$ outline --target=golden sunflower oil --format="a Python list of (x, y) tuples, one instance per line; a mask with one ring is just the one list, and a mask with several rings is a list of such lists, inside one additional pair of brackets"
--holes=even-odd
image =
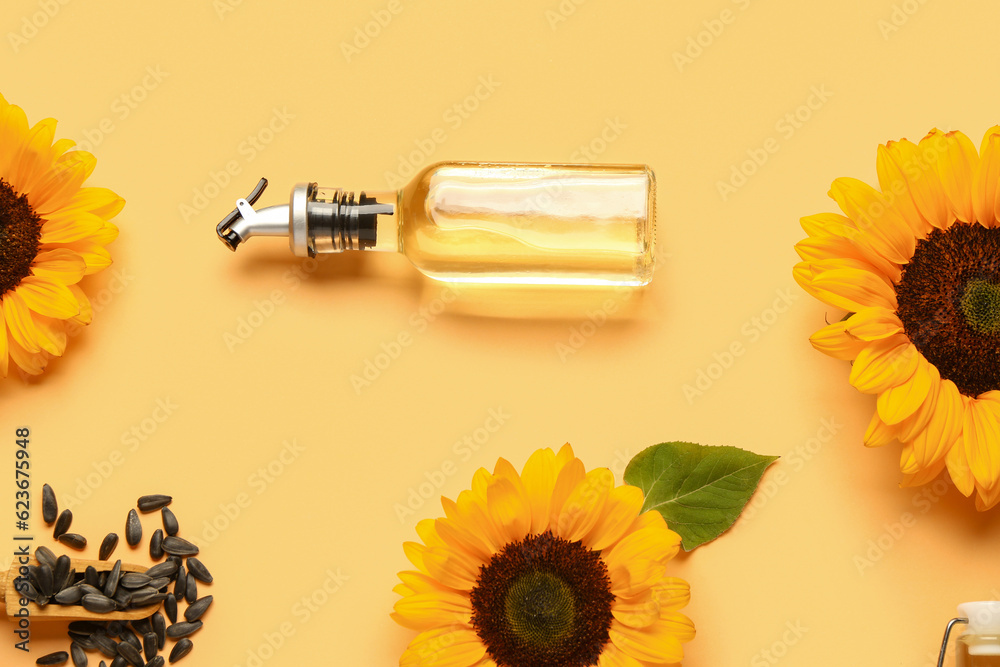
[(956, 641), (956, 667), (1000, 667), (1000, 635), (978, 634), (964, 634)]

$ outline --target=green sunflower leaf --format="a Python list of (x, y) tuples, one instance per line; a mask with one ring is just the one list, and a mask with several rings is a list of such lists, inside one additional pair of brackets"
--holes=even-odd
[(684, 550), (689, 551), (718, 537), (734, 523), (753, 494), (766, 468), (780, 457), (764, 456), (730, 446), (706, 446), (685, 442), (668, 442), (652, 446), (639, 453), (629, 462), (624, 473), (625, 482), (641, 489), (645, 496), (643, 511), (656, 510), (664, 516), (669, 527), (681, 536)]

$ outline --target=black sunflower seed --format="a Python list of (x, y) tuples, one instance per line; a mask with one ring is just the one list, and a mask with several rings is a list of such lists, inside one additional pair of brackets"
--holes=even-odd
[(151, 537), (149, 545), (149, 550), (150, 556), (154, 561), (159, 560), (165, 555), (162, 547), (163, 533), (163, 529), (156, 529)]
[(203, 625), (203, 621), (196, 621), (192, 622), (179, 622), (167, 628), (166, 633), (168, 637), (176, 639), (186, 637), (200, 630)]
[(165, 644), (165, 638), (166, 622), (162, 614), (158, 612), (151, 617), (151, 623), (153, 631), (156, 636), (158, 649), (162, 650)]
[(95, 650), (98, 648), (96, 643), (93, 638), (93, 635), (87, 634), (81, 634), (70, 632), (68, 632), (68, 635), (72, 641), (80, 645), (85, 650)]
[(120, 635), (122, 642), (130, 645), (140, 652), (142, 651), (142, 644), (135, 633), (129, 628), (123, 628)]
[(53, 573), (53, 590), (56, 594), (64, 588), (70, 571), (71, 562), (69, 556), (63, 555), (58, 557), (56, 564), (52, 569)]
[(107, 667), (106, 663), (103, 659), (99, 664), (99, 667)]
[(187, 638), (181, 638), (174, 646), (170, 653), (169, 658), (170, 663), (176, 662), (190, 653), (193, 647), (193, 642)]
[(119, 586), (114, 596), (114, 601), (118, 603), (119, 610), (126, 608), (130, 605), (132, 597), (132, 592), (120, 586)]
[(37, 566), (29, 566), (29, 577), (33, 576), (36, 588), (41, 595), (45, 597), (51, 597), (54, 593), (54, 584), (53, 569), (46, 564), (41, 563)]
[(147, 574), (135, 572), (128, 572), (123, 574), (120, 580), (120, 585), (130, 589), (137, 589), (146, 586), (150, 583), (151, 579)]
[(56, 603), (63, 605), (68, 605), (77, 604), (81, 600), (85, 593), (81, 586), (73, 586), (64, 589), (55, 595), (53, 599)]
[(125, 622), (115, 620), (108, 623), (106, 627), (106, 634), (112, 637), (118, 637), (121, 633), (125, 626)]
[(53, 551), (47, 547), (43, 546), (39, 546), (35, 552), (35, 557), (38, 562), (47, 564), (50, 568), (54, 568), (57, 558)]
[(213, 601), (213, 595), (209, 595), (199, 599), (192, 603), (185, 609), (184, 616), (187, 621), (195, 621), (201, 618)]
[(87, 594), (82, 597), (81, 603), (84, 608), (89, 611), (100, 614), (109, 613), (116, 609), (116, 605), (114, 600), (102, 595)]
[(119, 558), (112, 568), (109, 573), (103, 589), (104, 595), (110, 598), (114, 597), (119, 584), (121, 573), (121, 561)]
[(50, 525), (54, 523), (58, 514), (58, 506), (54, 492), (48, 484), (43, 484), (42, 491), (42, 509), (43, 519), (46, 524)]
[(107, 560), (115, 550), (119, 542), (119, 538), (117, 534), (112, 532), (106, 536), (102, 542), (99, 553), (99, 560)]
[(166, 588), (170, 582), (170, 579), (167, 577), (160, 577), (150, 580), (148, 586), (159, 591)]
[(194, 557), (187, 558), (187, 568), (189, 573), (197, 579), (205, 583), (212, 583), (214, 579), (209, 571), (198, 558)]
[(125, 659), (121, 655), (117, 655), (112, 661), (110, 667), (126, 667), (127, 663)]
[(170, 536), (176, 536), (179, 531), (179, 525), (175, 515), (169, 508), (163, 507), (161, 511), (163, 524), (165, 533)]
[(53, 533), (53, 537), (57, 539), (63, 534), (67, 532), (71, 525), (72, 521), (72, 513), (70, 510), (66, 509), (59, 515), (56, 521)]
[(86, 583), (82, 583), (77, 585), (84, 591), (84, 595), (89, 594), (94, 594), (103, 595), (102, 590), (95, 587)]
[(36, 665), (61, 665), (68, 661), (69, 657), (68, 653), (64, 651), (57, 652), (54, 652), (41, 657), (36, 660)]
[(73, 663), (77, 667), (87, 667), (88, 663), (88, 658), (82, 647), (77, 642), (71, 642), (70, 651)]
[(172, 625), (177, 622), (177, 602), (174, 593), (167, 594), (164, 604), (164, 610)]
[(87, 566), (84, 575), (84, 582), (87, 584), (96, 588), (99, 584), (99, 577), (96, 569), (92, 566)]
[(141, 496), (137, 502), (138, 509), (143, 512), (151, 512), (164, 507), (172, 502), (172, 497), (167, 495), (157, 494)]
[(187, 577), (185, 569), (182, 564), (178, 569), (175, 581), (174, 594), (177, 599), (184, 599), (186, 595), (187, 585)]
[(135, 631), (140, 635), (144, 635), (149, 632), (152, 632), (152, 626), (149, 618), (133, 619), (130, 624)]
[(35, 587), (28, 578), (18, 578), (15, 582), (15, 590), (21, 595), (31, 601), (36, 601), (40, 595)]
[(74, 621), (69, 623), (68, 627), (68, 631), (80, 634), (86, 634), (103, 633), (105, 629), (105, 625), (103, 622), (89, 621)]
[(128, 512), (125, 528), (125, 532), (126, 540), (129, 546), (134, 547), (141, 541), (142, 535), (142, 527), (138, 515), (134, 509)]
[(143, 645), (143, 655), (147, 661), (151, 660), (157, 653), (157, 638), (155, 634), (150, 632), (143, 635), (142, 643)]
[(63, 544), (75, 549), (80, 550), (84, 549), (87, 544), (86, 538), (76, 533), (63, 533), (58, 537), (58, 541)]
[(144, 663), (140, 651), (128, 642), (124, 641), (118, 644), (119, 655), (134, 667), (144, 667)]
[(161, 656), (154, 656), (150, 661), (146, 663), (145, 667), (162, 667), (165, 663), (165, 659)]
[(185, 539), (175, 536), (166, 536), (163, 541), (163, 550), (168, 554), (180, 556), (196, 556), (199, 552), (198, 547)]
[(179, 566), (177, 562), (169, 560), (158, 564), (150, 568), (144, 573), (152, 579), (167, 576), (165, 577), (170, 577), (178, 571)]
[(146, 588), (138, 590), (132, 595), (131, 606), (136, 607), (141, 607), (153, 605), (157, 605), (164, 601), (166, 597), (165, 593), (156, 592), (155, 590)]
[(108, 658), (115, 658), (118, 654), (118, 643), (111, 637), (105, 634), (97, 633), (92, 635), (94, 643), (97, 645), (98, 650)]
[(198, 599), (197, 582), (193, 576), (188, 576), (186, 588), (185, 599), (189, 605), (194, 603)]

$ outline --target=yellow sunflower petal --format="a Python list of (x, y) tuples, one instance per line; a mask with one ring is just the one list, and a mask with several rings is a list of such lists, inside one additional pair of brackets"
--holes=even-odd
[(877, 150), (876, 168), (879, 182), (884, 198), (896, 211), (917, 238), (923, 238), (931, 231), (932, 226), (921, 214), (912, 196), (906, 176), (902, 166), (896, 161), (894, 156), (887, 146), (879, 146)]
[(890, 443), (896, 439), (900, 429), (899, 425), (888, 425), (882, 420), (877, 411), (875, 411), (870, 421), (863, 439), (864, 445), (868, 447), (880, 447)]
[(973, 194), (976, 173), (979, 168), (980, 159), (974, 145), (965, 134), (957, 131), (943, 133), (935, 128), (927, 135), (931, 140), (939, 141), (943, 138), (944, 149), (941, 158), (934, 163), (935, 170), (942, 185), (952, 214), (961, 222), (975, 222), (976, 216), (973, 200)]
[(3, 310), (7, 330), (13, 342), (22, 348), (28, 353), (38, 353), (41, 349), (30, 310), (16, 289), (5, 294), (0, 304)]
[(66, 285), (78, 283), (85, 273), (86, 263), (80, 255), (68, 249), (55, 249), (39, 252), (36, 256), (31, 267), (32, 274), (47, 281)]
[(50, 168), (54, 155), (52, 147), (56, 125), (56, 121), (50, 117), (40, 121), (27, 132), (21, 145), (20, 151), (15, 156), (9, 168), (7, 181), (17, 192), (28, 194), (36, 186), (39, 180)]
[(653, 589), (662, 611), (676, 611), (686, 607), (690, 600), (690, 586), (688, 582), (682, 579), (673, 577), (664, 577)]
[(829, 194), (837, 203), (841, 210), (856, 223), (860, 236), (870, 243), (883, 257), (897, 264), (906, 264), (914, 252), (916, 240), (911, 229), (878, 191), (858, 179), (842, 177), (835, 180), (831, 186)]
[(878, 307), (871, 307), (856, 312), (847, 320), (845, 329), (853, 336), (863, 341), (871, 341), (884, 339), (896, 334), (903, 332), (903, 325), (894, 311), (890, 309)]
[(0, 302), (0, 377), (7, 377), (9, 367), (8, 338), (7, 328), (3, 308)]
[(942, 459), (953, 446), (961, 433), (965, 420), (965, 402), (952, 381), (948, 380), (940, 380), (935, 390), (934, 407), (924, 428), (913, 436), (912, 441), (915, 457), (920, 467), (927, 467)]
[(84, 212), (94, 215), (104, 220), (111, 220), (124, 208), (125, 200), (110, 189), (97, 187), (84, 187), (77, 191), (64, 206), (60, 207), (59, 212), (52, 212), (56, 215), (72, 218), (79, 213)]
[(20, 152), (20, 148), (28, 129), (26, 116), (22, 109), (14, 105), (6, 105), (0, 108), (0, 153), (0, 178), (8, 179), (11, 163)]
[(887, 142), (887, 151), (905, 173), (909, 189), (915, 203), (923, 218), (934, 227), (943, 229), (950, 225), (952, 220), (947, 198), (934, 165), (946, 152), (946, 143), (943, 138), (926, 137), (917, 145), (905, 139), (895, 142)]
[(970, 465), (972, 474), (978, 486), (991, 490), (1000, 479), (1000, 401), (989, 395), (1000, 392), (989, 392), (969, 403), (965, 416), (963, 431), (963, 441), (966, 458)]
[(554, 486), (556, 478), (556, 457), (554, 452), (548, 448), (536, 450), (529, 458), (521, 471), (521, 478), (529, 498), (532, 519), (531, 532), (536, 534), (541, 533), (548, 527), (550, 512), (551, 492)]
[(455, 549), (464, 551), (485, 562), (491, 558), (494, 552), (486, 542), (476, 533), (468, 531), (456, 522), (446, 519), (438, 519), (435, 525), (437, 533), (448, 546)]
[(458, 590), (469, 591), (474, 587), (479, 573), (479, 567), (483, 564), (479, 560), (472, 556), (460, 551), (445, 547), (431, 547), (426, 549), (422, 555), (423, 561), (427, 573), (445, 585)]
[(571, 492), (563, 505), (559, 516), (554, 526), (554, 533), (571, 542), (580, 541), (587, 535), (601, 517), (608, 494), (614, 485), (614, 476), (608, 468), (598, 468), (586, 473), (584, 478)]
[(614, 644), (609, 642), (603, 648), (598, 660), (597, 667), (645, 667), (642, 663), (619, 649)]
[(857, 311), (873, 306), (893, 309), (897, 307), (896, 296), (892, 286), (880, 276), (874, 272), (858, 268), (838, 268), (821, 272), (812, 279), (812, 286), (834, 296), (836, 301), (832, 304), (850, 311)]
[(886, 424), (897, 424), (914, 414), (923, 404), (932, 386), (933, 377), (930, 370), (930, 365), (921, 353), (915, 354), (917, 361), (916, 367), (910, 378), (897, 386), (888, 388), (879, 395), (877, 401), (877, 411)]
[(89, 212), (80, 212), (72, 216), (53, 216), (43, 221), (40, 238), (40, 244), (50, 244), (71, 243), (79, 241), (89, 241), (94, 242), (106, 235), (105, 228), (108, 223), (103, 219)]
[[(946, 456), (946, 465), (954, 486), (964, 495), (969, 497), (975, 489), (975, 479), (966, 455), (966, 449), (964, 443), (965, 434), (963, 433), (949, 450)], [(970, 400), (963, 396), (964, 411), (969, 411)]]
[(55, 356), (60, 356), (64, 353), (67, 343), (67, 335), (65, 327), (65, 320), (37, 315), (32, 317), (39, 346), (45, 351)]
[(449, 626), (425, 631), (412, 640), (400, 659), (400, 667), (471, 667), (481, 660), (485, 654), (486, 648), (474, 630), (461, 626)]
[(990, 489), (982, 488), (977, 485), (976, 507), (978, 511), (983, 512), (991, 509), (1000, 502), (1000, 485)]
[(96, 165), (96, 158), (89, 152), (77, 150), (61, 156), (33, 190), (28, 193), (28, 200), (35, 212), (44, 217), (48, 214), (58, 210), (67, 203), (92, 173)]
[(637, 487), (629, 485), (623, 485), (610, 490), (601, 516), (588, 535), (582, 539), (583, 544), (596, 551), (602, 551), (612, 546), (621, 539), (640, 513), (644, 500), (642, 490)]
[(850, 383), (861, 392), (870, 394), (879, 393), (891, 387), (897, 386), (907, 381), (913, 374), (917, 366), (919, 353), (913, 344), (902, 334), (879, 341), (874, 341), (859, 353), (853, 364), (849, 378)]
[(847, 333), (847, 321), (838, 321), (824, 327), (810, 336), (810, 342), (815, 349), (834, 358), (851, 361), (869, 344)]
[(586, 474), (583, 463), (579, 459), (573, 458), (566, 463), (559, 472), (552, 490), (550, 503), (549, 526), (557, 526), (564, 503), (576, 487), (584, 478)]
[(530, 531), (531, 525), (530, 506), (524, 493), (509, 478), (495, 478), (487, 488), (487, 506), (494, 523), (500, 530), (505, 543), (521, 540)]
[(468, 597), (457, 593), (430, 593), (409, 595), (397, 601), (394, 606), (393, 620), (405, 627), (415, 630), (427, 630), (432, 628), (454, 624), (468, 625), (471, 621), (472, 608)]
[(21, 371), (30, 375), (38, 375), (42, 373), (46, 367), (49, 359), (48, 355), (45, 351), (31, 352), (25, 349), (10, 336), (8, 336), (7, 346), (10, 358), (18, 366)]
[(658, 622), (646, 628), (638, 629), (629, 627), (613, 621), (609, 633), (610, 639), (618, 649), (643, 662), (660, 663), (671, 663), (680, 662), (683, 658), (683, 651), (680, 640), (673, 634), (669, 625), (663, 622)]
[[(869, 269), (881, 274), (894, 283), (898, 281), (901, 275), (900, 265), (890, 261), (880, 254), (869, 238), (860, 233), (854, 221), (842, 215), (829, 213), (805, 217), (799, 221), (812, 238), (796, 244), (796, 250), (804, 261), (815, 261), (840, 257), (858, 259), (870, 265)], [(844, 254), (831, 257), (828, 254), (834, 252), (834, 247), (838, 250), (843, 250)]]
[(987, 227), (997, 226), (996, 207), (998, 189), (997, 185), (1000, 180), (1000, 126), (993, 126), (984, 135), (980, 149), (980, 160), (975, 175), (975, 188), (973, 194), (973, 206), (978, 222)]
[(423, 572), (408, 570), (406, 571), (401, 571), (397, 574), (403, 585), (414, 593), (454, 592), (454, 589), (444, 586), (428, 575)]
[(929, 467), (921, 469), (912, 474), (904, 474), (904, 478), (900, 483), (900, 487), (905, 488), (916, 487), (924, 485), (934, 480), (941, 472), (945, 466), (945, 461), (943, 458)]
[(619, 598), (615, 600), (612, 609), (613, 617), (620, 623), (631, 628), (642, 628), (650, 626), (660, 618), (660, 605), (658, 600), (651, 589), (647, 589), (638, 595), (630, 598)]
[(39, 277), (33, 276), (28, 276), (13, 290), (25, 303), (31, 310), (42, 315), (64, 319), (76, 316), (80, 313), (80, 305), (73, 293), (68, 286)]
[(63, 249), (72, 251), (80, 257), (84, 263), (84, 275), (90, 275), (98, 272), (106, 268), (112, 264), (111, 254), (101, 245), (87, 241), (78, 241), (60, 247)]
[(565, 443), (556, 455), (556, 466), (557, 472), (559, 471), (573, 460), (577, 460), (571, 445), (569, 443)]
[(76, 299), (79, 305), (80, 310), (77, 315), (69, 319), (77, 324), (86, 325), (92, 321), (93, 312), (92, 305), (89, 299), (77, 284), (72, 284), (67, 286), (70, 291)]

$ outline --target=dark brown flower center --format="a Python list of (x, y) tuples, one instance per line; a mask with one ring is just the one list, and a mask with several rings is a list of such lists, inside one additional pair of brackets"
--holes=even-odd
[(16, 286), (26, 277), (31, 274), (31, 264), (38, 253), (41, 227), (41, 220), (29, 204), (26, 195), (18, 194), (4, 179), (0, 178), (0, 298)]
[(554, 665), (569, 667), (596, 665), (609, 637), (613, 596), (607, 569), (599, 554), (577, 542), (570, 542), (547, 532), (508, 545), (481, 568), (479, 577), (470, 597), (473, 609), (472, 623), (492, 659), (501, 667), (540, 667)]
[(905, 267), (896, 289), (898, 301), (897, 313), (903, 323), (905, 333), (923, 355), (936, 366), (943, 378), (953, 381), (961, 393), (971, 397), (1000, 388), (1000, 228), (988, 229), (978, 224), (957, 223), (946, 230), (935, 230), (926, 238), (918, 241), (913, 258)]

